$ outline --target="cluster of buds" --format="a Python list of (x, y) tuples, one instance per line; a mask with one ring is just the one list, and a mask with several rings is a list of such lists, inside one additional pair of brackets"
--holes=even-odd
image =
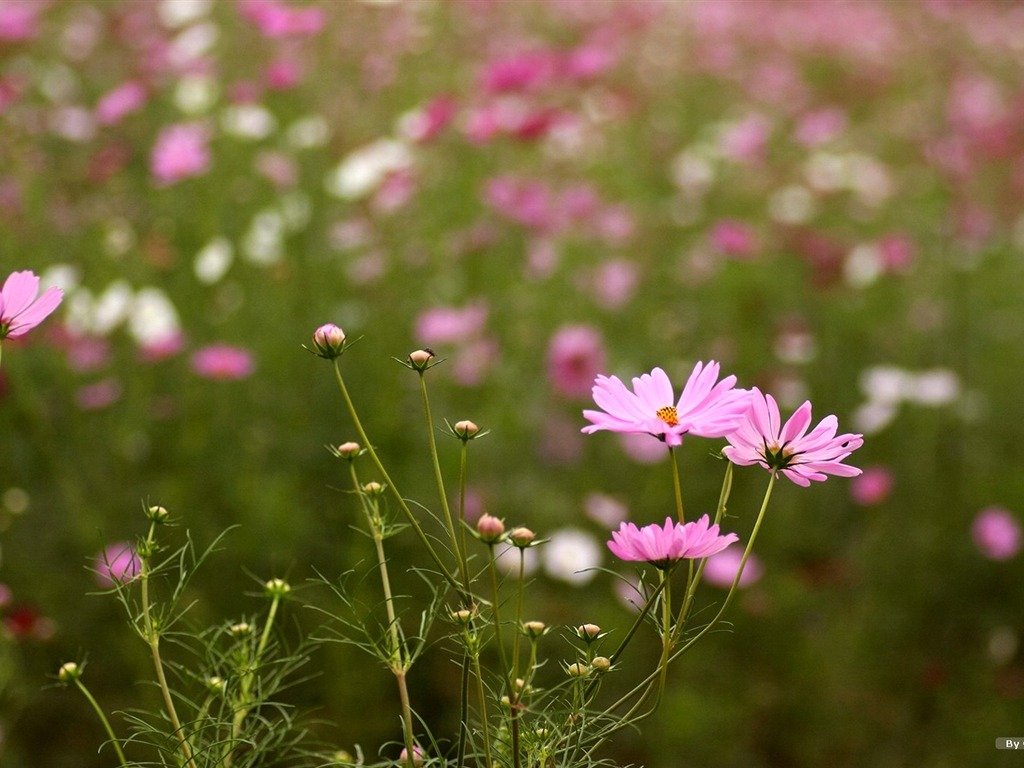
[(264, 586), (265, 591), (269, 597), (276, 599), (282, 598), (288, 595), (291, 591), (290, 585), (285, 581), (279, 578), (274, 578), (266, 582)]

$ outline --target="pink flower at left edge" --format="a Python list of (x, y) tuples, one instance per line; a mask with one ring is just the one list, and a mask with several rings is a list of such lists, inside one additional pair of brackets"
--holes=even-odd
[(771, 395), (764, 395), (756, 387), (750, 392), (749, 409), (744, 420), (735, 431), (725, 436), (730, 445), (721, 452), (734, 464), (745, 466), (757, 464), (773, 472), (780, 472), (797, 485), (808, 487), (811, 481), (824, 481), (828, 475), (851, 477), (862, 474), (860, 469), (842, 463), (851, 453), (863, 444), (862, 435), (849, 433), (837, 435), (838, 421), (834, 415), (827, 416), (808, 433), (811, 420), (811, 404), (806, 400), (782, 426), (778, 404)]
[(619, 530), (612, 532), (612, 540), (606, 543), (612, 553), (621, 560), (649, 562), (660, 568), (667, 568), (680, 559), (698, 559), (711, 557), (738, 540), (738, 536), (734, 533), (719, 535), (719, 525), (711, 525), (708, 515), (689, 523), (678, 523), (667, 517), (663, 526), (656, 524), (650, 524), (638, 529), (635, 524), (628, 522), (620, 524)]
[(632, 392), (616, 377), (597, 376), (592, 391), (595, 403), (603, 410), (584, 410), (582, 415), (592, 423), (581, 430), (588, 435), (601, 430), (623, 433), (646, 433), (660, 438), (670, 447), (680, 446), (686, 434), (710, 438), (724, 437), (738, 426), (748, 406), (749, 390), (735, 389), (736, 376), (727, 376), (718, 382), (719, 366), (714, 360), (705, 364), (697, 362), (677, 401), (668, 375), (660, 367), (634, 379)]
[(38, 296), (40, 280), (32, 271), (13, 272), (6, 280), (0, 292), (0, 340), (9, 337), (19, 337), (38, 325), (55, 310), (62, 300), (64, 294), (59, 288), (51, 287)]

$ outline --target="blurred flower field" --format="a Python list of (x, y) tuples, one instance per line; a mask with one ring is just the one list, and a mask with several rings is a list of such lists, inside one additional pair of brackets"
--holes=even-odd
[[(435, 418), (473, 421), (490, 433), (475, 446), (466, 508), (536, 530), (548, 543), (529, 551), (535, 616), (550, 625), (627, 622), (632, 608), (608, 570), (629, 573), (605, 543), (623, 520), (658, 524), (675, 510), (664, 445), (646, 435), (581, 434), (597, 375), (631, 378), (660, 366), (678, 383), (701, 361), (718, 360), (742, 385), (773, 393), (786, 417), (806, 400), (865, 441), (849, 461), (864, 473), (800, 488), (782, 480), (730, 616), (675, 668), (663, 706), (641, 731), (619, 732), (608, 749), (617, 766), (984, 766), (1017, 764), (993, 740), (1024, 734), (1024, 555), (1024, 409), (1018, 396), (1024, 348), (1024, 6), (991, 0), (320, 0), (0, 0), (0, 277), (28, 269), (65, 293), (59, 309), (31, 333), (3, 339), (0, 402), (0, 762), (5, 768), (110, 766), (104, 731), (83, 699), (56, 684), (61, 663), (84, 660), (89, 687), (110, 711), (158, 706), (145, 651), (104, 589), (135, 567), (129, 548), (145, 534), (141, 510), (159, 503), (202, 549), (230, 529), (188, 590), (188, 620), (203, 626), (260, 612), (264, 581), (286, 577), (299, 598), (285, 605), (281, 633), (299, 635), (316, 626), (317, 574), (365, 568), (373, 559), (338, 460), (326, 449), (356, 438), (332, 375), (308, 350), (315, 328), (334, 322), (354, 341), (341, 363), (377, 449), (411, 499), (434, 498), (416, 377), (396, 362), (426, 346), (441, 360), (430, 371)], [(317, 741), (370, 755), (401, 740), (389, 677), (347, 646), (329, 643), (313, 651), (314, 672), (287, 692)], [(431, 727), (450, 728), (459, 713), (449, 660), (426, 661), (410, 679), (412, 701)], [(686, 497), (717, 500), (723, 461), (708, 441), (684, 440)], [(726, 525), (746, 541), (760, 502), (760, 469), (739, 467)], [(726, 594), (740, 554), (733, 547), (709, 560), (705, 581)], [(394, 539), (402, 590), (418, 596), (413, 541)], [(442, 467), (458, 473), (458, 443), (440, 440)], [(655, 636), (636, 640), (657, 657)]]

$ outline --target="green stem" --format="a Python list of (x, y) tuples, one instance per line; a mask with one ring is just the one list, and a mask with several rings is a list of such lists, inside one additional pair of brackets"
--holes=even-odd
[(427, 390), (424, 372), (420, 370), (419, 375), (421, 393), (427, 426), (431, 459), (440, 500), (452, 546), (455, 553), (465, 594), (464, 599), (468, 599), (470, 579), (464, 546), (456, 532), (453, 518), (444, 485), (436, 443), (433, 420)]
[[(234, 715), (232, 725), (232, 743), (240, 739), (244, 722), (252, 707), (251, 692), (256, 670), (261, 662), (268, 643), (271, 631), (281, 599), (280, 595), (274, 595), (268, 613), (255, 654), (249, 664), (249, 668), (242, 677), (240, 685), (239, 700), (241, 705)], [(225, 756), (224, 763), (227, 768), (233, 764), (233, 757), (231, 751)]]
[[(140, 557), (141, 565), (140, 573), (141, 595), (145, 636), (149, 645), (158, 682), (163, 698), (167, 714), (173, 728), (175, 738), (179, 739), (179, 746), (186, 764), (191, 768), (197, 768), (188, 739), (185, 734), (175, 708), (172, 695), (165, 675), (159, 647), (160, 633), (155, 629), (152, 619), (149, 596), (150, 556)], [(155, 544), (154, 537), (156, 523), (154, 521), (150, 527), (145, 543), (145, 551), (152, 552)]]
[(677, 517), (679, 523), (684, 523), (685, 521), (681, 488), (680, 473), (674, 447), (669, 447), (670, 462), (672, 470), (674, 492), (676, 505)]
[(486, 698), (480, 661), (478, 651), (473, 654), (474, 672), (477, 680), (477, 693), (480, 704), (480, 714), (482, 735), (484, 744), (485, 766), (489, 768), (493, 765), (491, 754), (489, 724), (487, 713)]
[(496, 641), (498, 646), (499, 654), (503, 677), (510, 706), (510, 720), (511, 728), (513, 761), (515, 768), (520, 768), (519, 739), (518, 720), (516, 716), (516, 698), (514, 684), (501, 636), (501, 624), (499, 614), (499, 597), (497, 576), (496, 559), (494, 553), (494, 543), (488, 543), (489, 557), (489, 568), (491, 577), (492, 595), (492, 614)]
[(105, 730), (122, 766), (127, 768), (127, 761), (119, 743), (107, 718), (98, 703), (83, 683), (76, 677), (74, 681), (76, 685), (91, 705), (98, 716)]
[(460, 591), (460, 585), (437, 554), (415, 516), (391, 479), (371, 443), (362, 425), (343, 379), (340, 369), (338, 359), (334, 359), (334, 366), (336, 379), (357, 432), (361, 440), (382, 478), (394, 497), (400, 508), (425, 549), (438, 568), (442, 576), (456, 591)]

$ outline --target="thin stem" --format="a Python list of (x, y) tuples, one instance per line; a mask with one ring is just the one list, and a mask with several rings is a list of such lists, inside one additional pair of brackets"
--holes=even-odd
[(674, 447), (669, 447), (670, 462), (672, 470), (674, 492), (676, 505), (677, 516), (679, 523), (685, 523), (681, 486), (680, 473)]
[(520, 768), (519, 739), (518, 720), (516, 716), (516, 704), (514, 684), (501, 636), (501, 624), (499, 614), (499, 597), (497, 577), (496, 560), (494, 553), (494, 543), (488, 543), (489, 557), (489, 568), (491, 576), (492, 594), (492, 614), (496, 641), (498, 646), (503, 677), (510, 706), (510, 715), (513, 761), (515, 768)]
[(776, 478), (776, 473), (772, 471), (758, 515), (729, 592), (719, 611), (712, 620), (673, 654), (673, 659), (682, 654), (707, 633), (716, 626), (731, 603), (733, 598), (737, 591), (747, 561), (752, 550), (767, 509)]
[[(484, 745), (485, 763), (486, 768), (491, 768), (492, 762), (490, 742), (489, 725), (487, 713), (486, 698), (480, 661), (478, 652), (473, 653), (473, 661), (474, 671), (477, 682), (477, 693), (480, 704), (480, 711), (481, 727)], [(460, 761), (459, 766), (462, 765)]]
[(465, 594), (468, 598), (470, 580), (465, 551), (456, 532), (452, 515), (444, 485), (434, 431), (434, 427), (427, 390), (424, 371), (419, 371), (420, 387), (427, 426), (431, 459), (440, 500), (452, 546), (456, 556), (462, 582), (465, 589)]
[[(150, 556), (140, 557), (141, 564), (140, 575), (143, 616), (146, 640), (149, 645), (158, 682), (163, 698), (167, 714), (174, 730), (175, 737), (179, 739), (179, 746), (186, 763), (191, 768), (197, 768), (188, 739), (185, 734), (175, 708), (172, 695), (165, 675), (159, 647), (160, 633), (155, 629), (152, 618), (149, 596)], [(154, 536), (156, 523), (154, 521), (150, 527), (145, 543), (145, 551), (152, 552), (154, 548)]]
[(379, 457), (372, 445), (362, 425), (343, 379), (340, 369), (338, 359), (334, 359), (334, 366), (336, 379), (357, 432), (362, 442), (385, 483), (393, 495), (400, 508), (425, 549), (438, 568), (444, 579), (456, 590), (460, 591), (460, 585), (437, 554), (415, 516), (391, 479)]
[[(260, 639), (248, 670), (243, 675), (240, 686), (239, 698), (241, 705), (234, 715), (232, 725), (232, 743), (240, 738), (244, 722), (252, 707), (251, 692), (256, 670), (261, 661), (267, 646), (272, 628), (281, 599), (281, 595), (274, 595), (268, 613)], [(224, 766), (231, 766), (233, 762), (233, 757), (230, 751), (225, 757)]]
[(119, 743), (107, 718), (98, 703), (80, 679), (76, 677), (74, 681), (76, 685), (91, 705), (98, 716), (105, 730), (122, 766), (127, 768), (127, 761)]

